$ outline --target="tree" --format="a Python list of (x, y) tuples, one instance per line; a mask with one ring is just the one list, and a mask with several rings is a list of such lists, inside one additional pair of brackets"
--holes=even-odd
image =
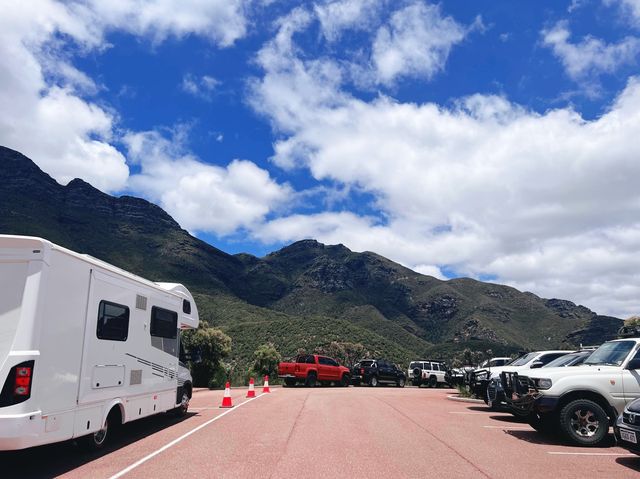
[(201, 360), (190, 364), (194, 382), (194, 386), (204, 387), (221, 386), (217, 383), (221, 377), (221, 360), (229, 356), (231, 352), (231, 338), (218, 329), (212, 328), (205, 325), (194, 331), (185, 331), (182, 335), (182, 340), (185, 350), (195, 354), (199, 354)]
[(341, 364), (346, 366), (351, 369), (359, 360), (369, 356), (370, 353), (366, 349), (361, 343), (341, 342), (332, 341), (329, 345), (316, 348), (316, 353), (328, 356), (336, 360)]
[(261, 376), (267, 375), (274, 378), (274, 380), (277, 373), (278, 364), (282, 359), (280, 354), (272, 343), (268, 343), (260, 346), (254, 351), (254, 360), (253, 371), (257, 374)]
[(640, 326), (640, 316), (632, 316), (625, 320), (625, 326)]

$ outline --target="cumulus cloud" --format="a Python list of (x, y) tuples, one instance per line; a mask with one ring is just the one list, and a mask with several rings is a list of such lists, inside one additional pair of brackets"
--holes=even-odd
[(180, 131), (171, 138), (167, 138), (157, 131), (128, 133), (124, 139), (130, 159), (140, 166), (140, 173), (130, 177), (130, 188), (156, 202), (166, 210), (184, 227), (192, 231), (205, 231), (223, 235), (230, 234), (241, 228), (249, 228), (263, 221), (272, 210), (284, 204), (293, 195), (289, 185), (281, 185), (272, 179), (267, 171), (246, 160), (235, 160), (225, 167), (215, 166), (204, 163), (184, 149)]
[[(63, 184), (78, 176), (105, 191), (118, 191), (125, 187), (129, 173), (125, 158), (114, 145), (117, 139), (115, 131), (118, 120), (117, 113), (92, 98), (101, 87), (71, 63), (71, 53), (98, 51), (108, 47), (105, 37), (108, 32), (117, 30), (148, 37), (156, 43), (170, 36), (180, 38), (190, 34), (202, 35), (218, 46), (228, 46), (246, 33), (245, 6), (249, 0), (186, 0), (178, 6), (168, 0), (106, 1), (93, 0), (62, 2), (51, 0), (31, 0), (27, 2), (8, 2), (3, 8), (0, 23), (0, 106), (3, 115), (0, 119), (0, 144), (19, 150), (32, 158), (48, 173)], [(203, 77), (197, 80), (197, 87), (203, 94), (215, 87), (213, 78)]]
[(611, 73), (616, 71), (619, 67), (636, 62), (640, 53), (640, 39), (633, 37), (627, 37), (616, 43), (606, 43), (599, 39), (588, 36), (578, 43), (570, 43), (571, 33), (565, 21), (556, 24), (553, 28), (542, 31), (543, 44), (552, 49), (553, 53), (562, 63), (567, 73), (572, 79), (577, 80), (592, 76), (596, 76), (603, 73)]
[(373, 46), (372, 58), (378, 82), (389, 86), (398, 79), (404, 77), (415, 77), (429, 79), (444, 68), (452, 46), (462, 41), (466, 33), (465, 29), (452, 18), (443, 16), (439, 5), (428, 5), (421, 2), (417, 2), (394, 13), (388, 24), (378, 30)]
[[(567, 297), (600, 311), (628, 315), (638, 298), (633, 288), (615, 288), (619, 284), (638, 284), (638, 268), (619, 265), (637, 265), (640, 195), (636, 179), (640, 177), (640, 145), (636, 138), (640, 125), (640, 80), (632, 79), (600, 119), (586, 120), (570, 107), (536, 113), (495, 95), (472, 95), (445, 107), (432, 103), (401, 103), (383, 95), (366, 102), (347, 93), (333, 74), (321, 74), (337, 67), (326, 60), (301, 59), (287, 29), (280, 29), (279, 40), (266, 44), (258, 59), (278, 58), (278, 62), (262, 62), (265, 76), (253, 83), (253, 106), (267, 116), (282, 136), (274, 145), (274, 163), (286, 168), (306, 168), (318, 180), (369, 193), (378, 216), (365, 218), (345, 211), (286, 216), (270, 221), (253, 232), (262, 241), (290, 241), (311, 236), (330, 243), (343, 243), (357, 251), (373, 250), (423, 272), (432, 267), (471, 276), (494, 275), (501, 281), (548, 296)], [(607, 299), (602, 295), (605, 290), (618, 292)]]
[(630, 15), (631, 20), (637, 25), (640, 26), (640, 0), (603, 0), (606, 5), (619, 5), (623, 12)]

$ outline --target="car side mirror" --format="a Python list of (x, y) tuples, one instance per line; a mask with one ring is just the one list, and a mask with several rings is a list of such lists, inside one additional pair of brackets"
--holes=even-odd
[(626, 369), (633, 370), (640, 369), (640, 358), (635, 358), (628, 362)]
[(531, 367), (529, 368), (534, 369), (540, 368), (544, 366), (544, 363), (541, 361), (534, 361), (531, 366)]

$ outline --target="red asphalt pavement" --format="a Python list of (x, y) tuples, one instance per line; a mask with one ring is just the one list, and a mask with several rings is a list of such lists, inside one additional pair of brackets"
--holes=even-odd
[(163, 415), (138, 421), (124, 426), (120, 436), (107, 451), (97, 454), (85, 454), (69, 442), (30, 450), (0, 453), (0, 477), (131, 478), (152, 478), (198, 477), (205, 478), (265, 477), (282, 478), (412, 478), (435, 477), (458, 478), (480, 477), (501, 478), (638, 478), (640, 459), (613, 445), (613, 439), (605, 448), (572, 448), (558, 440), (541, 435), (506, 413), (492, 413), (482, 405), (456, 402), (446, 399), (451, 390), (350, 387), (346, 388), (272, 388), (272, 392), (245, 403), (246, 389), (232, 390), (234, 409), (219, 409), (223, 391), (200, 391), (193, 396), (191, 414), (182, 421)]

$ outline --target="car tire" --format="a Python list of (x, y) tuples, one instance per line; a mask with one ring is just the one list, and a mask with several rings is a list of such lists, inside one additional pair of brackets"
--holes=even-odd
[(405, 379), (401, 378), (397, 381), (397, 387), (404, 388), (405, 386)]
[(351, 379), (349, 375), (348, 374), (344, 374), (341, 379), (340, 384), (340, 386), (344, 387), (348, 387), (350, 385), (351, 381)]
[(110, 436), (109, 432), (109, 417), (105, 422), (104, 427), (100, 430), (92, 434), (87, 435), (79, 438), (78, 443), (83, 449), (90, 452), (102, 450), (108, 442)]
[(374, 375), (373, 377), (372, 375), (369, 381), (369, 385), (372, 387), (377, 387), (379, 384), (378, 378)]
[(187, 415), (190, 400), (189, 391), (185, 388), (183, 388), (183, 392), (180, 406), (179, 406), (173, 410), (176, 417), (183, 417)]
[(594, 446), (602, 442), (608, 434), (609, 428), (609, 419), (604, 409), (598, 404), (593, 401), (584, 399), (579, 399), (569, 403), (562, 408), (559, 416), (560, 428), (564, 435), (572, 442), (578, 445), (585, 446)]
[(431, 388), (437, 388), (438, 385), (437, 378), (436, 376), (431, 376), (429, 379), (428, 386)]
[(317, 378), (316, 374), (314, 373), (309, 373), (305, 381), (305, 386), (308, 387), (314, 387), (316, 386)]

